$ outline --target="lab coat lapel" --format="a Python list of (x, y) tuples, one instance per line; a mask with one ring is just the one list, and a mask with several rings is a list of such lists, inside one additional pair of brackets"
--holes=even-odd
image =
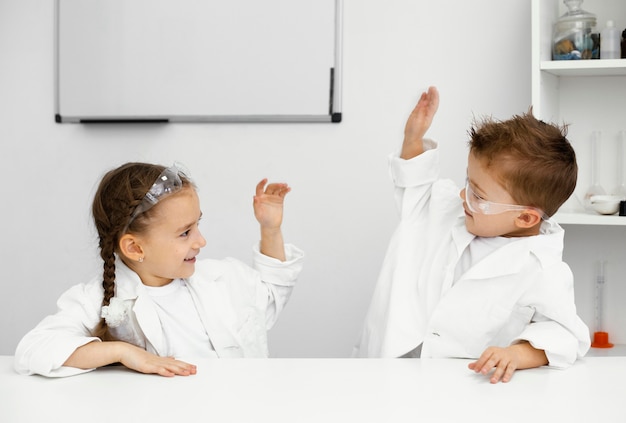
[(464, 223), (458, 224), (452, 228), (452, 238), (456, 247), (457, 259), (461, 256), (462, 253), (469, 244), (475, 237), (474, 235), (467, 231)]
[(524, 259), (529, 253), (528, 238), (519, 238), (519, 239), (504, 246), (498, 249), (469, 269), (461, 278), (464, 279), (485, 279), (518, 273), (525, 261)]
[(130, 269), (118, 258), (116, 261), (117, 276), (116, 281), (116, 296), (124, 300), (135, 300), (133, 310), (140, 328), (148, 342), (154, 351), (158, 355), (164, 355), (167, 350), (161, 327), (161, 323), (153, 304), (150, 300), (138, 275)]
[(166, 355), (167, 348), (165, 342), (160, 320), (154, 307), (154, 303), (148, 299), (148, 294), (144, 292), (144, 295), (139, 295), (137, 298), (133, 309), (137, 318), (139, 325), (145, 336), (145, 337), (154, 350), (155, 354), (162, 356)]
[(220, 284), (216, 283), (222, 272), (204, 272), (200, 281), (195, 275), (187, 281), (192, 297), (198, 308), (201, 320), (207, 332), (218, 357), (222, 358), (243, 357), (243, 352), (239, 343), (226, 322), (229, 316), (233, 314), (231, 310), (224, 304), (225, 295), (220, 295), (219, 290), (225, 288)]
[[(475, 236), (467, 231), (464, 223), (453, 227), (451, 231), (451, 237), (453, 241), (454, 249), (449, 251), (450, 255), (454, 254), (454, 256), (448, 257), (441, 288), (441, 292), (439, 295), (446, 292), (447, 290), (451, 288), (454, 281), (455, 269), (459, 259), (465, 249), (475, 237)], [(436, 304), (436, 300), (431, 298), (431, 302), (428, 304)]]

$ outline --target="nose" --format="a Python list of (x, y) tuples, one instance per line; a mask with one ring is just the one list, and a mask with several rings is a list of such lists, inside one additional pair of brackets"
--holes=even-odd
[(200, 249), (206, 246), (206, 241), (200, 231), (198, 231), (198, 234), (196, 239), (194, 243), (194, 248)]
[(459, 194), (461, 199), (464, 201), (466, 201), (466, 189), (464, 188), (462, 188)]

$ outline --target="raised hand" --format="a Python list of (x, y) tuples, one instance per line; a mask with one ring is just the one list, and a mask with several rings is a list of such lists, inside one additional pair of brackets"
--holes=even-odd
[(256, 185), (256, 193), (253, 200), (254, 214), (261, 227), (270, 229), (275, 228), (280, 228), (282, 223), (284, 198), (291, 189), (286, 183), (273, 183), (266, 186), (268, 180), (264, 179)]
[(420, 154), (424, 151), (423, 146), (423, 137), (429, 128), (438, 109), (439, 103), (439, 94), (437, 88), (430, 86), (428, 91), (422, 93), (418, 102), (408, 118), (405, 126), (403, 143), (401, 157), (405, 159), (410, 159)]
[(291, 188), (286, 183), (272, 183), (266, 186), (268, 179), (263, 179), (256, 185), (256, 192), (253, 200), (254, 214), (261, 227), (261, 237), (260, 252), (266, 255), (283, 261), (285, 260), (284, 245), (281, 229), (283, 214), (283, 205), (285, 196), (290, 192)]

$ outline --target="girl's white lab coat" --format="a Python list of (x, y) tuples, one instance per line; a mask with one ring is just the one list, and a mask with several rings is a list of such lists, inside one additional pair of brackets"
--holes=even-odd
[[(218, 357), (268, 357), (266, 332), (273, 324), (286, 303), (302, 266), (303, 252), (291, 245), (285, 245), (288, 261), (284, 262), (262, 255), (255, 246), (254, 259), (254, 269), (235, 259), (215, 260), (200, 260), (192, 277), (186, 280), (194, 303)], [(73, 286), (58, 299), (58, 313), (47, 317), (20, 341), (15, 353), (15, 368), (19, 373), (49, 376), (67, 376), (87, 371), (62, 366), (75, 349), (87, 343), (100, 340), (91, 335), (92, 330), (99, 324), (103, 292), (101, 275), (87, 283)], [(131, 311), (124, 322), (118, 327), (110, 329), (112, 335), (118, 339), (138, 346), (158, 355), (164, 355), (167, 343), (162, 334), (159, 319), (139, 277), (118, 259), (116, 263), (116, 297), (130, 303)]]
[(577, 315), (574, 301), (573, 278), (570, 268), (562, 261), (563, 229), (554, 222), (543, 222), (541, 235), (520, 238), (494, 251), (467, 271), (453, 284), (455, 268), (463, 251), (474, 238), (465, 228), (460, 190), (452, 182), (438, 179), (438, 155), (435, 142), (427, 140), (429, 150), (410, 160), (402, 160), (397, 155), (390, 157), (390, 169), (396, 188), (396, 198), (402, 219), (391, 240), (367, 316), (362, 335), (353, 355), (365, 357), (400, 357), (422, 344), (421, 357), (446, 357), (477, 358), (488, 346), (507, 346), (518, 340), (527, 340), (536, 348), (545, 350), (551, 366), (566, 367), (585, 354), (590, 346), (589, 330)]

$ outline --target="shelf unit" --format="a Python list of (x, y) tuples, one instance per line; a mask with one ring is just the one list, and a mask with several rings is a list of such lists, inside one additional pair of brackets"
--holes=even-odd
[(626, 226), (626, 216), (612, 215), (602, 215), (589, 213), (580, 211), (582, 212), (558, 212), (554, 217), (559, 224), (570, 224), (593, 225), (624, 226)]
[(610, 59), (608, 60), (592, 60), (570, 61), (540, 61), (540, 72), (548, 73), (555, 76), (578, 76), (582, 77), (589, 76), (622, 76), (626, 75), (626, 59)]
[[(599, 171), (599, 182), (609, 192), (622, 181), (618, 181), (618, 168), (622, 159), (616, 154), (619, 130), (626, 130), (626, 59), (599, 60), (551, 60), (552, 30), (554, 22), (567, 10), (562, 0), (532, 0), (531, 18), (532, 24), (531, 92), (534, 115), (541, 119), (568, 125), (568, 136), (577, 154), (579, 169), (578, 182), (573, 203), (579, 204), (591, 180), (591, 150), (590, 137), (593, 130), (602, 130), (601, 154), (600, 158), (602, 165)], [(601, 31), (608, 19), (614, 20), (617, 28), (626, 28), (626, 3), (622, 0), (584, 0), (581, 7), (597, 16), (597, 32)], [(626, 225), (626, 217), (596, 215), (588, 213), (578, 207), (560, 211), (555, 217), (557, 222), (565, 224), (600, 225)]]
[[(568, 125), (568, 138), (576, 151), (579, 170), (577, 187), (572, 197), (554, 217), (558, 223), (566, 225), (579, 225), (626, 226), (626, 217), (615, 215), (606, 216), (584, 211), (581, 200), (591, 183), (591, 133), (595, 130), (603, 131), (599, 156), (598, 181), (608, 193), (623, 181), (619, 181), (619, 167), (625, 159), (617, 154), (619, 132), (626, 129), (626, 59), (552, 61), (552, 26), (567, 10), (562, 0), (531, 0), (531, 97), (535, 116), (543, 120)], [(585, 10), (595, 14), (597, 18), (596, 32), (601, 31), (608, 19), (613, 20), (617, 28), (626, 29), (626, 0), (584, 0), (581, 6)], [(626, 345), (620, 344), (608, 349), (591, 348), (588, 356), (605, 356), (626, 355)]]

